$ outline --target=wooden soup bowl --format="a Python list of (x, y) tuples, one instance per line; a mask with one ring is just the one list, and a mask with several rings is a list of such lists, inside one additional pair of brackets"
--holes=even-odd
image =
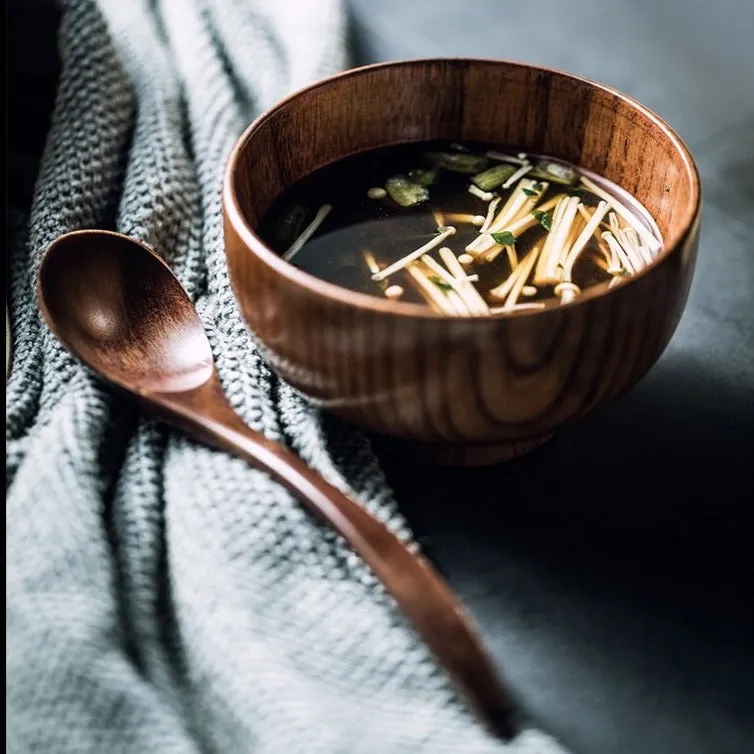
[[(372, 65), (333, 76), (288, 97), (252, 123), (240, 138), (229, 159), (222, 193), (229, 278), (244, 316), (274, 369), (313, 402), (422, 459), (448, 464), (484, 464), (512, 458), (539, 445), (558, 428), (615, 399), (636, 384), (659, 358), (678, 324), (692, 280), (699, 232), (700, 184), (693, 158), (679, 137), (662, 119), (632, 99), (604, 85), (553, 70), (497, 60), (427, 59)], [(340, 288), (287, 264), (254, 233), (271, 202), (295, 182), (329, 162), (372, 148), (427, 139), (476, 140), (559, 157), (608, 178), (638, 198), (653, 216), (664, 238), (664, 249), (652, 263), (624, 285), (585, 291), (573, 303), (485, 318), (447, 318), (417, 304), (388, 301)]]

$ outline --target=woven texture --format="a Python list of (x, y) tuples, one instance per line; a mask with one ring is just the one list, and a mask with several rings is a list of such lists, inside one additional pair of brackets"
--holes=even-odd
[(495, 741), (472, 719), (431, 657), (360, 560), (336, 536), (316, 523), (289, 494), (244, 463), (162, 428), (107, 392), (64, 352), (40, 319), (32, 295), (39, 255), (59, 233), (86, 227), (113, 227), (148, 244), (169, 260), (201, 312), (228, 396), (249, 425), (289, 445), (328, 480), (353, 495), (407, 541), (411, 537), (365, 439), (307, 405), (261, 362), (229, 290), (222, 240), (220, 190), (224, 160), (248, 119), (286, 93), (345, 65), (344, 18), (338, 0), (73, 0), (63, 4), (59, 40), (62, 70), (57, 100), (28, 225), (17, 223), (11, 253), (14, 360), (6, 397), (7, 479), (7, 746), (9, 752), (335, 754), (389, 754), (393, 752), (554, 754), (563, 751), (545, 735), (529, 729), (508, 745)]

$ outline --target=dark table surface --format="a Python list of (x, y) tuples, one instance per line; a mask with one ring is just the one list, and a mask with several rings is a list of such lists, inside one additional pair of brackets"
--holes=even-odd
[[(632, 95), (667, 119), (692, 149), (703, 177), (704, 207), (699, 259), (691, 296), (678, 331), (658, 364), (639, 386), (613, 406), (561, 432), (548, 446), (514, 463), (482, 470), (429, 470), (383, 459), (401, 504), (432, 557), (468, 605), (524, 711), (577, 754), (745, 754), (754, 751), (754, 313), (754, 50), (754, 3), (747, 0), (712, 3), (700, 0), (594, 0), (505, 3), (495, 0), (411, 2), (404, 0), (350, 0), (357, 63), (432, 56), (502, 57), (556, 67), (601, 81)], [(563, 489), (578, 490), (567, 501)]]

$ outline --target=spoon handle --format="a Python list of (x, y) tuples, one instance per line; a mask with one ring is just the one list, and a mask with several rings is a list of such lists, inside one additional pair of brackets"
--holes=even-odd
[[(361, 506), (327, 482), (290, 451), (249, 428), (224, 400), (221, 405), (214, 394), (208, 402), (195, 394), (180, 406), (172, 405), (172, 416), (163, 416), (215, 446), (243, 458), (254, 467), (267, 472), (341, 535), (374, 572), (482, 720), (498, 735), (508, 738), (513, 734), (506, 695), (499, 676), (474, 627), (450, 588), (425, 558), (412, 552), (382, 523)], [(199, 402), (206, 410), (197, 410)]]

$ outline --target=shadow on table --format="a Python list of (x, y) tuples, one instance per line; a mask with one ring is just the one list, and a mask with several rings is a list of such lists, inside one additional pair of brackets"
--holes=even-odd
[[(613, 406), (560, 433), (546, 447), (515, 462), (491, 468), (430, 470), (384, 458), (386, 471), (403, 508), (420, 533), (448, 523), (460, 538), (469, 534), (577, 570), (600, 564), (598, 579), (623, 577), (627, 582), (646, 578), (648, 588), (662, 592), (672, 584), (678, 609), (684, 584), (690, 589), (688, 609), (697, 620), (713, 605), (700, 603), (700, 590), (710, 586), (709, 600), (716, 604), (725, 594), (751, 582), (754, 545), (754, 395), (747, 402), (740, 388), (699, 372), (699, 365), (683, 357), (667, 356), (641, 385)], [(736, 599), (730, 609), (752, 611), (751, 601)]]
[[(728, 752), (746, 751), (743, 740), (754, 735), (748, 704), (754, 693), (754, 473), (752, 466), (754, 396), (708, 371), (687, 354), (669, 352), (639, 387), (612, 406), (560, 433), (547, 446), (510, 464), (485, 469), (429, 470), (384, 457), (384, 467), (402, 508), (428, 553), (471, 609), (524, 708), (579, 752), (711, 752), (725, 740)], [(621, 741), (631, 718), (647, 740)]]

